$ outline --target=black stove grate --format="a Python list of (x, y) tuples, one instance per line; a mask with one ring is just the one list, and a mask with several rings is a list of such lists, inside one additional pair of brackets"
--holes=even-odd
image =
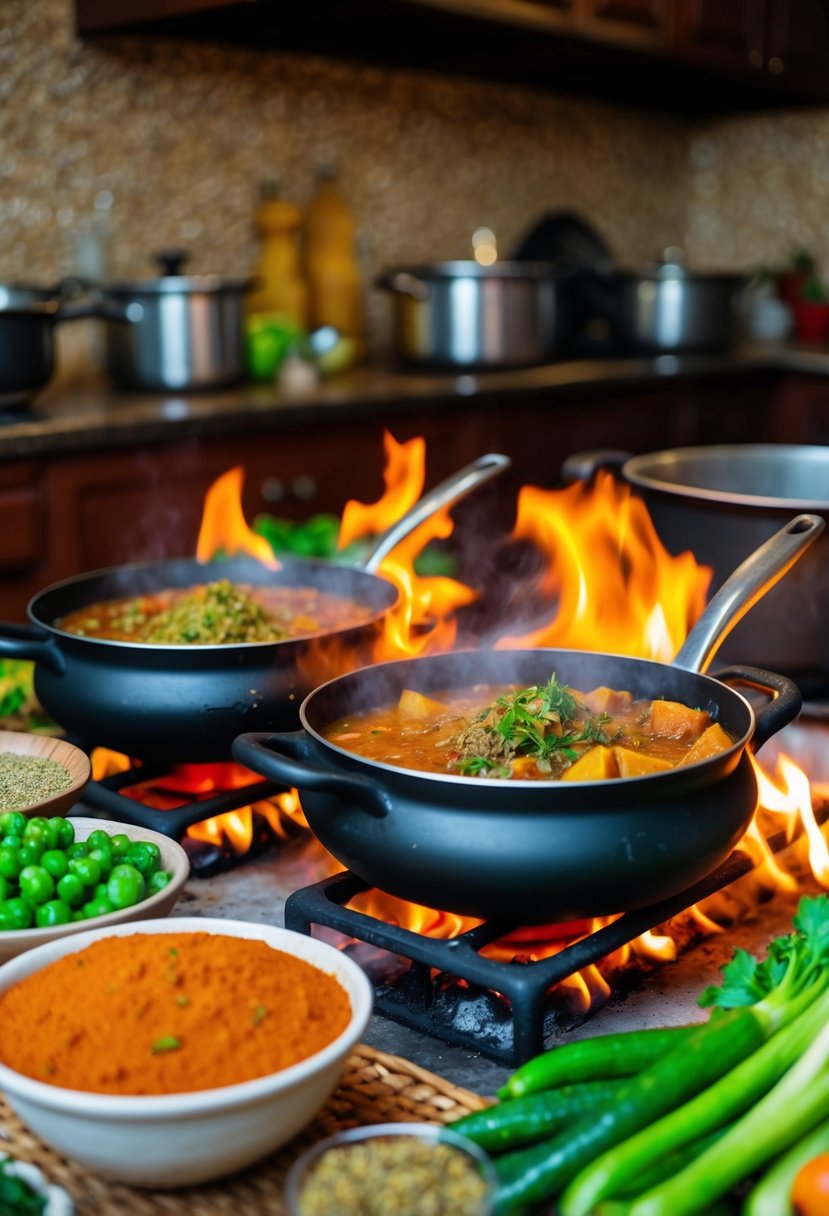
[[(410, 961), (402, 978), (375, 986), (375, 1012), (445, 1042), (469, 1048), (509, 1067), (516, 1067), (541, 1052), (560, 1019), (547, 995), (555, 985), (634, 941), (638, 937), (741, 878), (755, 868), (751, 857), (737, 848), (721, 866), (700, 882), (671, 898), (624, 915), (546, 959), (535, 961), (503, 961), (483, 956), (479, 951), (519, 927), (521, 922), (489, 921), (450, 938), (436, 939), (344, 906), (353, 898), (373, 888), (348, 871), (291, 893), (285, 904), (285, 926), (310, 935), (313, 926), (325, 927)], [(790, 842), (782, 830), (767, 841), (772, 852), (778, 852)]]

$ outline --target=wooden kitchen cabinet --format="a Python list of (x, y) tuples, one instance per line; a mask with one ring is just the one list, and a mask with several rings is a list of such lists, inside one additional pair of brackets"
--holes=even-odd
[(829, 97), (829, 7), (824, 0), (736, 0), (726, 5), (719, 0), (679, 0), (677, 11), (676, 50), (681, 57), (702, 67), (727, 73), (786, 90), (801, 90), (818, 98)]
[(826, 0), (448, 0), (309, 0), (308, 4), (287, 6), (274, 0), (119, 0), (75, 0), (76, 28), (82, 37), (126, 31), (212, 40), (378, 61), (389, 67), (410, 66), (595, 95), (650, 108), (698, 114), (829, 99), (829, 11)]

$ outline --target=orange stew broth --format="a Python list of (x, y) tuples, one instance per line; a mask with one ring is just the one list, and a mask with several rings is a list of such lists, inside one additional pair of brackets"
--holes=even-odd
[(516, 754), (508, 763), (508, 771), (463, 773), (460, 764), (463, 756), (457, 745), (457, 735), (499, 698), (517, 691), (517, 686), (481, 686), (437, 692), (429, 696), (405, 689), (397, 704), (350, 715), (331, 724), (322, 732), (328, 741), (360, 756), (406, 769), (433, 773), (508, 777), (533, 780), (593, 780), (646, 775), (702, 760), (727, 750), (736, 742), (707, 713), (672, 701), (635, 699), (630, 692), (599, 688), (587, 693), (569, 689), (582, 707), (599, 718), (607, 743), (576, 743), (569, 749), (573, 754), (557, 772), (541, 771), (532, 756)]
[(58, 627), (75, 635), (108, 640), (154, 644), (208, 643), (212, 641), (277, 641), (330, 632), (358, 625), (367, 621), (373, 610), (359, 603), (313, 587), (270, 587), (242, 584), (223, 584), (263, 611), (255, 633), (235, 629), (233, 619), (225, 622), (226, 630), (224, 636), (190, 638), (183, 636), (160, 639), (144, 635), (161, 616), (220, 585), (208, 584), (166, 589), (139, 596), (97, 602), (67, 614), (57, 621)]

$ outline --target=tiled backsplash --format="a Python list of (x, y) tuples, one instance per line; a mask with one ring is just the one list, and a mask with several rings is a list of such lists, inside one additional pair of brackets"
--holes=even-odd
[(81, 41), (74, 37), (71, 0), (2, 0), (0, 35), (0, 278), (48, 281), (72, 269), (74, 239), (97, 216), (106, 218), (110, 272), (140, 278), (154, 273), (153, 252), (174, 245), (191, 251), (193, 272), (248, 273), (256, 250), (252, 221), (261, 178), (278, 174), (286, 196), (303, 205), (311, 194), (315, 164), (322, 157), (335, 160), (357, 223), (371, 325), (382, 327), (387, 303), (370, 281), (388, 265), (469, 256), (471, 234), (480, 224), (493, 228), (505, 256), (528, 227), (547, 210), (578, 211), (598, 228), (621, 264), (638, 264), (665, 244), (685, 243), (692, 264), (729, 268), (774, 261), (796, 241), (829, 253), (825, 195), (829, 192), (829, 111), (770, 115), (701, 124), (520, 88), (267, 51), (135, 37)]

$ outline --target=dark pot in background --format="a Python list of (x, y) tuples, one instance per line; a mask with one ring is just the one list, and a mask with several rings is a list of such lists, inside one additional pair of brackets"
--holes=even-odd
[[(698, 561), (713, 568), (711, 593), (715, 592), (736, 564), (777, 530), (794, 512), (809, 512), (829, 520), (829, 448), (814, 445), (740, 444), (681, 448), (635, 456), (622, 452), (588, 452), (575, 454), (566, 461), (563, 472), (566, 479), (589, 478), (601, 467), (615, 469), (643, 497), (662, 543), (674, 554), (690, 549)], [(825, 686), (829, 673), (829, 537), (825, 532), (788, 575), (734, 628), (722, 647), (721, 656), (727, 662), (760, 664), (796, 679), (805, 692)]]
[(55, 326), (58, 322), (99, 315), (97, 303), (89, 300), (65, 298), (63, 287), (45, 288), (16, 284), (0, 285), (0, 407), (15, 407), (27, 404), (31, 397), (48, 383), (55, 371)]
[(224, 278), (214, 275), (184, 276), (181, 271), (186, 255), (176, 252), (158, 255), (164, 273), (154, 280), (111, 282), (101, 288), (104, 309), (114, 316), (124, 314), (131, 324), (124, 325), (108, 316), (106, 336), (106, 370), (118, 387), (141, 391), (185, 391), (223, 388), (240, 382), (246, 377), (245, 336), (245, 301), (253, 280), (246, 278)]
[(451, 368), (501, 368), (537, 365), (549, 361), (557, 352), (556, 328), (560, 277), (552, 263), (498, 262), (486, 267), (472, 261), (452, 261), (391, 269), (375, 282), (393, 295), (395, 357), (409, 365)]

